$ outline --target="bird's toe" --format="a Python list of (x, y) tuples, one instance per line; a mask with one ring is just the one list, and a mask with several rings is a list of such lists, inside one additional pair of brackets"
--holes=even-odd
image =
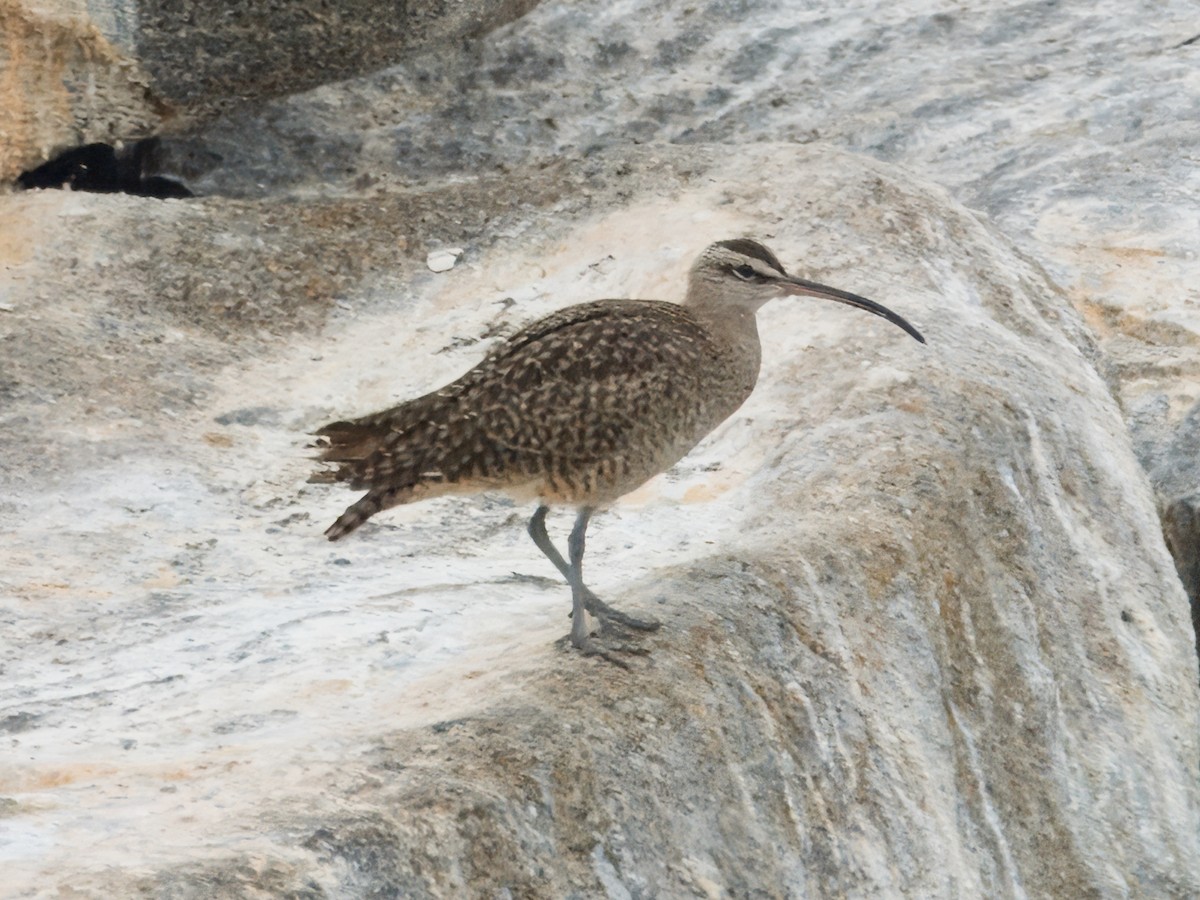
[(598, 618), (606, 627), (613, 626), (618, 626), (639, 631), (651, 632), (660, 629), (662, 623), (654, 620), (643, 620), (622, 612), (608, 605), (589, 592), (585, 599), (585, 607), (587, 611)]
[(651, 652), (646, 648), (620, 641), (614, 641), (601, 635), (589, 635), (577, 643), (570, 635), (562, 637), (558, 643), (563, 650), (573, 649), (588, 657), (597, 657), (622, 669), (631, 670), (630, 664), (620, 656), (648, 656)]

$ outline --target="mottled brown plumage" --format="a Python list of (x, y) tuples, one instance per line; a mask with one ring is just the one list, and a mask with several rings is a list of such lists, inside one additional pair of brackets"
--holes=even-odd
[(362, 419), (328, 425), (318, 433), (331, 443), (321, 458), (341, 464), (332, 478), (370, 492), (349, 510), (328, 533), (335, 540), (387, 506), (444, 493), (496, 489), (553, 502), (592, 506), (605, 505), (674, 463), (739, 406), (753, 388), (759, 361), (708, 329), (688, 308), (663, 301), (598, 301), (569, 308), (535, 323), (500, 345), (481, 364), (439, 391)]
[[(738, 239), (710, 245), (692, 268), (684, 305), (644, 300), (604, 300), (569, 307), (535, 322), (500, 344), (476, 367), (440, 390), (363, 418), (332, 423), (319, 430), (323, 461), (338, 465), (313, 480), (340, 481), (367, 492), (325, 532), (335, 541), (387, 507), (444, 494), (495, 490), (542, 502), (529, 528), (534, 540), (571, 583), (574, 597), (573, 644), (598, 653), (583, 625), (583, 609), (632, 627), (657, 627), (620, 614), (603, 604), (583, 585), (580, 571), (584, 532), (591, 509), (608, 504), (674, 464), (745, 401), (756, 383), (761, 352), (754, 313), (763, 303), (784, 293), (813, 295), (848, 303), (889, 319), (924, 341), (901, 317), (866, 299), (789, 276), (770, 251), (753, 241)], [(580, 510), (567, 565), (544, 534), (545, 504), (569, 504)]]

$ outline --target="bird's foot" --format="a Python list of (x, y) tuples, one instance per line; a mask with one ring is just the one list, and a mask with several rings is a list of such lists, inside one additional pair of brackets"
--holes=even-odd
[(630, 664), (616, 654), (623, 654), (631, 656), (648, 656), (650, 651), (645, 648), (623, 642), (600, 641), (593, 635), (588, 635), (581, 641), (576, 641), (572, 636), (568, 635), (559, 640), (558, 644), (565, 649), (572, 647), (585, 656), (593, 656), (598, 657), (622, 669), (630, 670)]
[(615, 626), (619, 626), (630, 629), (649, 632), (658, 630), (661, 626), (660, 622), (653, 620), (642, 620), (621, 612), (605, 603), (588, 590), (585, 596), (585, 607), (587, 611), (598, 618), (606, 629)]

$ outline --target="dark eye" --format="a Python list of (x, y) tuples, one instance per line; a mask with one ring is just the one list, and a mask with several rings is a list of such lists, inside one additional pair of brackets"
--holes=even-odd
[(738, 277), (744, 280), (751, 280), (756, 274), (752, 266), (747, 264), (743, 264), (734, 268), (733, 271)]

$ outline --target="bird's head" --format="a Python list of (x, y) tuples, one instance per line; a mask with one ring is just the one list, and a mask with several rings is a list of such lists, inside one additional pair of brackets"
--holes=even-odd
[(702, 252), (690, 271), (688, 297), (689, 304), (734, 305), (752, 312), (767, 302), (781, 296), (810, 296), (832, 300), (862, 309), (886, 319), (904, 330), (921, 343), (926, 342), (921, 333), (902, 317), (880, 304), (857, 295), (790, 275), (771, 251), (758, 242), (744, 238), (720, 241), (710, 245)]

